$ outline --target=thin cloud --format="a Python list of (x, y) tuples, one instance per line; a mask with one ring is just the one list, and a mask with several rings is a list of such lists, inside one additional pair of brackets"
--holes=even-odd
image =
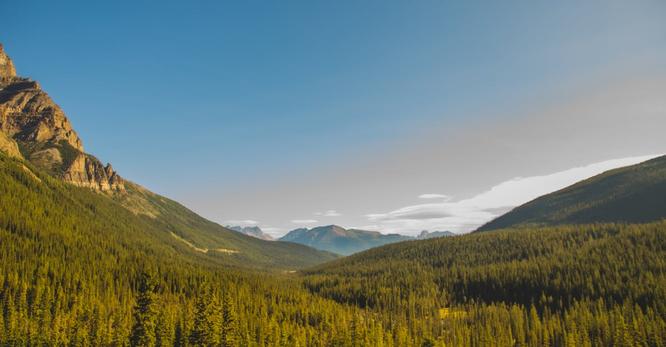
[(381, 230), (390, 232), (415, 233), (419, 230), (447, 230), (455, 232), (468, 232), (498, 216), (514, 207), (532, 200), (540, 196), (566, 187), (579, 181), (601, 173), (614, 168), (636, 164), (654, 158), (658, 155), (647, 155), (649, 156), (632, 157), (606, 161), (542, 176), (524, 177), (518, 177), (501, 183), (471, 198), (457, 201), (448, 201), (437, 203), (421, 204), (409, 206), (385, 213), (366, 214), (369, 221), (379, 225)]
[(442, 194), (426, 193), (428, 194), (422, 194), (418, 196), (418, 198), (423, 199), (443, 199), (444, 201), (448, 201), (452, 199), (450, 196)]
[(329, 217), (338, 217), (343, 215), (341, 214), (335, 210), (328, 210), (324, 212), (317, 212), (314, 214), (318, 216)]

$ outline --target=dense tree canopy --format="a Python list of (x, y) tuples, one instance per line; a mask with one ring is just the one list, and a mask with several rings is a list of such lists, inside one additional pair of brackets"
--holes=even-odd
[(263, 270), (248, 268), (191, 250), (150, 218), (134, 214), (108, 196), (65, 184), (24, 163), (0, 155), (0, 344), (12, 346), (37, 345), (94, 346), (178, 346), (201, 345), (236, 346), (666, 346), (666, 222), (640, 225), (605, 224), (554, 228), (509, 230), (430, 240), (405, 242), (378, 248), (294, 274), (277, 267)]
[(391, 320), (404, 322), (415, 336), (438, 336), (440, 341), (458, 344), (487, 345), (488, 341), (505, 341), (501, 345), (645, 345), (661, 345), (666, 335), (666, 222), (641, 225), (597, 225), (500, 231), (424, 241), (405, 242), (376, 249), (328, 263), (306, 272), (305, 285), (314, 293), (342, 302), (364, 307)]

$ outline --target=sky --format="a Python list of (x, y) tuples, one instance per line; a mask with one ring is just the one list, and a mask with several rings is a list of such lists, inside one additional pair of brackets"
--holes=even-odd
[(298, 227), (331, 224), (415, 235), (423, 229), (466, 232), (514, 206), (613, 167), (628, 165), (666, 152), (666, 3), (662, 1), (564, 1), (416, 1), (300, 1), (94, 2), (0, 1), (0, 12), (13, 14), (0, 22), (0, 41), (13, 59), (19, 75), (35, 78), (66, 112), (83, 141), (85, 150), (112, 164), (122, 176), (176, 200), (211, 220), (224, 224), (258, 225), (276, 237)]

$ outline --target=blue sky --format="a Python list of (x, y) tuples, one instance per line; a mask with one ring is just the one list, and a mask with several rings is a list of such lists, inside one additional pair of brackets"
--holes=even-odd
[[(306, 219), (318, 211), (339, 210), (343, 201), (314, 206), (331, 192), (301, 188), (296, 182), (341, 172), (363, 170), (377, 158), (386, 158), (405, 148), (417, 148), (423, 138), (464, 134), (475, 125), (502, 121), (532, 106), (574, 97), (606, 80), (638, 76), (651, 76), (664, 71), (666, 6), (660, 1), (615, 2), (611, 1), (505, 1), (501, 2), (449, 1), (341, 1), (145, 2), (20, 2), (1, 2), (0, 10), (11, 15), (0, 24), (0, 37), (21, 75), (35, 78), (66, 111), (83, 140), (86, 150), (113, 164), (122, 175), (187, 204), (208, 217), (222, 222), (234, 219), (270, 220), (271, 229), (288, 229), (290, 220)], [(342, 224), (360, 224), (366, 210), (398, 208), (408, 202), (397, 194), (383, 197), (349, 196), (360, 204), (338, 221)], [(552, 168), (551, 172), (615, 158), (652, 154), (652, 147), (626, 152), (593, 154)], [(485, 182), (466, 185), (460, 194), (483, 191), (493, 179), (496, 184), (521, 173), (506, 173)], [(299, 200), (282, 202), (283, 196), (261, 187), (279, 186)], [(329, 176), (317, 186), (340, 191)], [(274, 204), (287, 204), (294, 208), (276, 215)], [(420, 178), (404, 174), (405, 186)], [(545, 174), (549, 165), (533, 168), (534, 173)], [(410, 197), (439, 191), (415, 191)], [(427, 181), (434, 190), (441, 181)], [(269, 198), (271, 205), (256, 204)]]

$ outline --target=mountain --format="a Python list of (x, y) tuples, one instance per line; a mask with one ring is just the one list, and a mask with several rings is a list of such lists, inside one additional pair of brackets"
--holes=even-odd
[[(0, 346), (288, 346), (339, 345), (354, 338), (348, 323), (359, 318), (354, 328), (374, 332), (375, 338), (365, 340), (374, 345), (385, 344), (384, 336), (393, 336), (393, 331), (375, 324), (370, 315), (308, 292), (295, 277), (294, 270), (337, 258), (333, 254), (294, 243), (264, 241), (232, 231), (197, 215), (178, 203), (156, 194), (120, 176), (108, 165), (104, 166), (93, 156), (85, 153), (81, 142), (62, 111), (35, 82), (17, 77), (12, 61), (1, 51), (0, 63)], [(40, 57), (46, 60), (51, 52), (43, 51)], [(395, 330), (404, 329), (404, 325), (396, 325)]]
[(13, 63), (0, 44), (0, 129), (3, 134), (0, 144), (0, 148), (9, 149), (7, 152), (12, 156), (24, 158), (35, 165), (72, 184), (103, 191), (121, 191), (125, 188), (123, 179), (115, 172), (110, 164), (105, 165), (92, 155), (85, 153), (82, 142), (61, 108), (43, 91), (38, 83), (27, 78), (17, 76)]
[(477, 231), (485, 231), (520, 226), (532, 226), (615, 222), (622, 223), (641, 223), (660, 220), (666, 218), (666, 156), (662, 156), (636, 165), (611, 170), (550, 194), (545, 195), (518, 207), (480, 227)]
[(376, 247), (392, 243), (418, 239), (427, 239), (456, 235), (448, 231), (439, 231), (429, 232), (424, 230), (416, 237), (398, 234), (383, 234), (379, 232), (354, 229), (348, 229), (335, 225), (322, 226), (309, 229), (305, 228), (301, 228), (293, 230), (279, 239), (281, 241), (293, 242), (313, 247), (317, 249), (324, 250), (343, 255), (348, 255)]
[(273, 241), (273, 237), (263, 232), (260, 227), (256, 226), (249, 226), (245, 227), (239, 226), (227, 226), (228, 229), (250, 236), (261, 239), (269, 241)]
[[(54, 200), (53, 194), (63, 195), (56, 199), (70, 214), (63, 214), (63, 218), (76, 218), (77, 209), (106, 210), (113, 215), (123, 216), (121, 229), (136, 230), (137, 237), (147, 238), (156, 244), (173, 246), (174, 242), (180, 245), (177, 249), (179, 253), (190, 254), (195, 253), (215, 263), (236, 266), (290, 269), (312, 265), (336, 258), (332, 254), (299, 245), (283, 242), (269, 242), (235, 232), (203, 218), (176, 202), (156, 194), (118, 175), (109, 163), (105, 165), (93, 155), (84, 152), (83, 143), (63, 111), (41, 88), (38, 83), (27, 78), (17, 76), (14, 64), (0, 45), (0, 149), (5, 155), (2, 169), (8, 182), (14, 182), (17, 188), (31, 190), (31, 200)], [(45, 174), (69, 185), (83, 188), (96, 193), (94, 199), (78, 191), (43, 178)], [(22, 205), (13, 199), (21, 194), (16, 191), (5, 191), (2, 197), (2, 204)], [(16, 180), (14, 167), (21, 167), (30, 179)], [(9, 223), (27, 223), (22, 218), (32, 218), (28, 216), (15, 216)], [(126, 212), (134, 216), (129, 219)]]
[(378, 232), (353, 229), (348, 229), (335, 225), (329, 225), (309, 229), (303, 228), (293, 230), (278, 240), (283, 241), (287, 241), (301, 244), (343, 255), (347, 255), (362, 251), (371, 248), (391, 243), (413, 239), (411, 237), (397, 234), (382, 234)]
[(434, 238), (451, 236), (455, 236), (456, 234), (449, 231), (438, 231), (428, 232), (427, 230), (423, 230), (417, 237), (417, 239), (430, 239)]

